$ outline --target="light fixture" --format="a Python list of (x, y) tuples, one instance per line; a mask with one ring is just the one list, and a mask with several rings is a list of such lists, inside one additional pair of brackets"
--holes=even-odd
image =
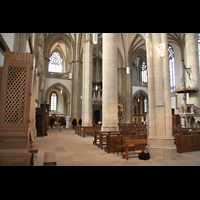
[(157, 48), (160, 54), (160, 58), (163, 58), (164, 56), (164, 50), (165, 44), (160, 43)]
[(95, 88), (96, 92), (98, 90), (98, 86), (96, 84)]
[(93, 44), (97, 44), (97, 33), (93, 33)]
[(60, 94), (62, 94), (62, 88), (60, 91)]
[(130, 74), (130, 67), (126, 67), (126, 74)]

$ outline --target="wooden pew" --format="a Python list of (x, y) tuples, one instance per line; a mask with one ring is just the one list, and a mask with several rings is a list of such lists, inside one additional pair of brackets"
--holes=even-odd
[(80, 136), (81, 136), (82, 128), (82, 126), (78, 126), (78, 124), (75, 128), (75, 134), (79, 135)]
[[(139, 139), (135, 140), (125, 140), (125, 142), (124, 142), (126, 146), (126, 152), (121, 154), (123, 157), (124, 159), (125, 157), (128, 161), (128, 156), (131, 155), (138, 154), (144, 152), (146, 144), (147, 144), (147, 139)], [(135, 152), (135, 150), (134, 148), (134, 152), (129, 152), (129, 148), (132, 147), (136, 148), (134, 147), (137, 145), (142, 145), (142, 149), (141, 152)]]
[[(118, 154), (118, 150), (121, 149), (121, 151), (125, 150), (124, 141), (126, 140), (143, 139), (147, 139), (147, 134), (134, 135), (132, 134), (125, 134), (116, 136), (109, 137), (108, 135), (107, 140), (106, 150), (109, 154), (109, 152), (113, 152), (113, 153), (117, 151), (117, 155)], [(136, 150), (141, 149), (142, 147), (141, 145), (137, 145)]]
[[(122, 135), (127, 133), (127, 131), (100, 131), (99, 134), (99, 146), (102, 150), (103, 149), (103, 145), (107, 145), (107, 141), (109, 140), (106, 138), (114, 135), (116, 136), (117, 135), (123, 134)], [(108, 151), (107, 149), (106, 151)]]
[(92, 126), (86, 126), (84, 127), (83, 128), (83, 133), (82, 131), (83, 135), (84, 139), (85, 137), (86, 132), (88, 134), (92, 134), (93, 135), (96, 130), (100, 130), (100, 127)]
[(100, 130), (95, 130), (94, 135), (94, 139), (93, 144), (97, 146), (99, 143), (99, 134)]
[(82, 135), (85, 139), (85, 134), (90, 134), (94, 135), (95, 131), (100, 131), (101, 127), (102, 126), (76, 126), (75, 133), (76, 135), (77, 133), (80, 137)]
[(56, 166), (56, 159), (55, 152), (45, 152), (44, 157), (44, 166)]
[(178, 134), (176, 135), (177, 151), (178, 153), (194, 151), (199, 151), (200, 149), (200, 134), (197, 133), (199, 132), (191, 132), (190, 135), (186, 134)]

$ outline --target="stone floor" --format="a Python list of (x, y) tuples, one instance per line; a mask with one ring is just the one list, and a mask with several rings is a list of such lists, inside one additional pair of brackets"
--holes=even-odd
[(39, 150), (34, 162), (34, 166), (43, 166), (44, 152), (52, 151), (55, 152), (57, 162), (57, 166), (200, 166), (200, 151), (189, 152), (185, 153), (177, 153), (177, 160), (171, 160), (155, 158), (151, 158), (145, 161), (139, 159), (137, 155), (131, 157), (127, 160), (123, 158), (119, 155), (111, 153), (108, 153), (94, 145), (93, 144), (93, 137), (87, 134), (85, 138), (79, 136), (75, 134), (73, 129), (62, 129), (60, 133), (60, 129), (48, 129), (48, 136), (42, 137), (36, 137), (36, 144), (39, 144)]

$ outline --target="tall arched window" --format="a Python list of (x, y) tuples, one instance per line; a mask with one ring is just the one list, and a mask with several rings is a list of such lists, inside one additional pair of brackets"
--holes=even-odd
[(175, 90), (175, 66), (174, 51), (173, 49), (169, 44), (168, 49), (169, 62), (170, 76), (170, 82), (171, 92), (174, 92)]
[(62, 59), (59, 53), (57, 52), (53, 52), (49, 59), (50, 60), (49, 62), (48, 71), (51, 72), (58, 72), (62, 73)]
[(51, 95), (51, 104), (50, 104), (51, 106), (51, 110), (56, 110), (57, 104), (57, 96), (55, 92), (54, 91)]
[(147, 67), (144, 61), (143, 62), (141, 68), (142, 82), (148, 82), (148, 76), (147, 71)]
[(147, 113), (147, 100), (145, 96), (144, 99), (144, 113)]

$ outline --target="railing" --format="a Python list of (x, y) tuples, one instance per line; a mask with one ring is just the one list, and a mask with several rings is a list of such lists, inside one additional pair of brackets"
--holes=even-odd
[(71, 80), (70, 73), (60, 73), (52, 72), (48, 72), (47, 78), (57, 78), (62, 79)]
[(138, 81), (133, 81), (132, 84), (133, 82), (133, 86), (137, 86), (148, 87), (148, 82), (143, 82), (136, 80)]

